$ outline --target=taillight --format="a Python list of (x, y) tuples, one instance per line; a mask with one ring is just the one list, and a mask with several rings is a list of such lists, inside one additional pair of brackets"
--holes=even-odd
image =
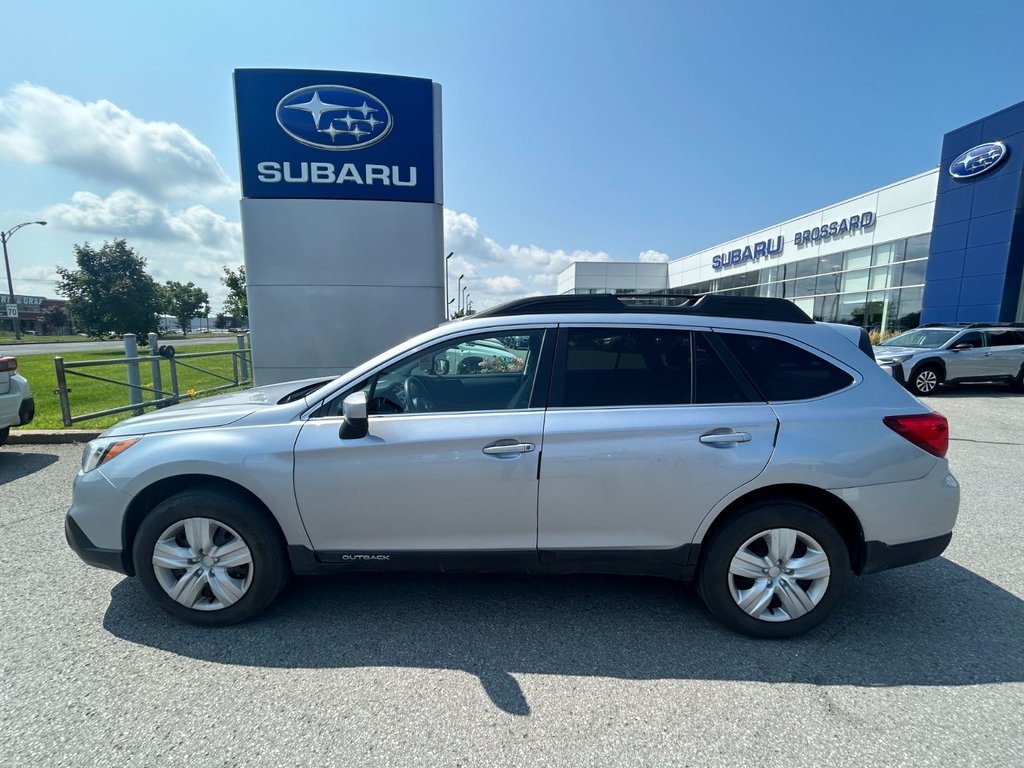
[(14, 357), (0, 357), (0, 373), (14, 373), (17, 369), (17, 359)]
[(890, 428), (914, 444), (926, 451), (941, 458), (947, 454), (949, 439), (947, 418), (938, 413), (934, 412), (926, 414), (895, 416), (885, 416), (882, 421)]

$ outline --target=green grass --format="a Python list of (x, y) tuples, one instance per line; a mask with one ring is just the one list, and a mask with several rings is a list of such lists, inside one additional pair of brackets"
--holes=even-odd
[[(63, 429), (59, 397), (54, 391), (57, 387), (53, 355), (19, 354), (18, 359), (18, 373), (30, 381), (36, 405), (36, 412), (34, 422), (19, 429)], [(72, 416), (129, 405), (129, 389), (125, 386), (83, 378), (67, 371), (67, 379)], [(201, 390), (228, 383), (209, 374), (197, 372), (185, 367), (185, 363), (228, 378), (232, 378), (232, 357), (226, 356), (180, 360), (177, 365), (179, 391), (184, 402), (190, 399), (187, 390)], [(127, 367), (122, 363), (73, 370), (127, 383)], [(62, 356), (65, 362), (87, 360), (99, 360), (123, 358), (123, 352), (115, 350), (68, 353)], [(131, 411), (75, 423), (74, 428), (93, 429), (105, 428), (131, 416)], [(141, 384), (150, 389), (142, 395), (144, 400), (155, 399), (152, 391), (153, 379), (150, 362), (140, 363)], [(169, 360), (161, 359), (160, 365), (163, 390), (170, 391)], [(195, 351), (210, 352), (237, 349), (234, 344), (196, 346)], [(139, 356), (147, 355), (143, 348)]]

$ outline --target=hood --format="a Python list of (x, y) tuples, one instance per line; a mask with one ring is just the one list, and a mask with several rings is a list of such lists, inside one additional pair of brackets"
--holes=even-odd
[(104, 432), (103, 436), (137, 435), (180, 430), (225, 426), (235, 422), (261, 408), (275, 405), (288, 395), (298, 390), (308, 390), (309, 386), (325, 381), (321, 378), (285, 382), (201, 399), (153, 411), (118, 423)]
[(877, 345), (873, 347), (876, 358), (892, 357), (897, 355), (918, 354), (929, 351), (937, 351), (913, 347), (883, 346)]

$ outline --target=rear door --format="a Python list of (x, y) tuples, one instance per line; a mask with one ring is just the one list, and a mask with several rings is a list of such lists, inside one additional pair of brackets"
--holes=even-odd
[(777, 423), (773, 410), (730, 372), (705, 332), (672, 327), (588, 326), (561, 327), (556, 348), (549, 409), (545, 421), (538, 510), (538, 545), (542, 553), (623, 550), (675, 549), (690, 543), (701, 521), (720, 499), (762, 472), (772, 453)]
[(1019, 374), (1024, 363), (1024, 335), (1020, 330), (1009, 328), (1001, 328), (983, 332), (987, 343), (986, 349), (988, 374), (994, 378), (1009, 376), (1015, 377)]

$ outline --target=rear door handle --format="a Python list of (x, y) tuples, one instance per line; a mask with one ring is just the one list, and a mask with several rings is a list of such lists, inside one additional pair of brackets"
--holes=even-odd
[(715, 430), (704, 434), (699, 437), (701, 443), (709, 445), (727, 447), (739, 443), (751, 442), (751, 433), (741, 432), (737, 432), (732, 430), (724, 431)]
[(486, 446), (482, 449), (483, 453), (489, 455), (509, 458), (517, 455), (534, 452), (536, 446), (533, 443), (500, 441)]

